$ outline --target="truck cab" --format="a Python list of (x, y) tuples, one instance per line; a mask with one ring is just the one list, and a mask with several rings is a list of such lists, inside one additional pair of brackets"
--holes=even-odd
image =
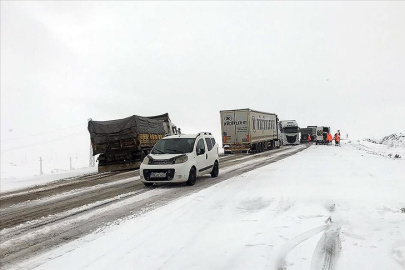
[(180, 133), (180, 129), (175, 126), (177, 125), (175, 125), (170, 121), (168, 122), (163, 122), (163, 124), (166, 136), (177, 135), (181, 134)]
[(163, 127), (165, 131), (165, 136), (177, 135), (181, 134), (180, 129), (181, 128), (177, 128), (175, 124), (170, 120), (168, 113), (156, 116), (146, 117), (147, 118), (155, 120), (162, 121)]
[(289, 144), (296, 145), (300, 144), (300, 129), (296, 121), (294, 120), (283, 120), (285, 121), (280, 121), (280, 125), (284, 144), (287, 145)]

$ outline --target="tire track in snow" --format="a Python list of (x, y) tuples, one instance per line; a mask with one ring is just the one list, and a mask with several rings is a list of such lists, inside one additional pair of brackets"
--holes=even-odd
[(326, 229), (319, 241), (315, 249), (312, 259), (311, 266), (310, 270), (331, 270), (335, 269), (336, 261), (338, 257), (341, 245), (340, 240), (340, 234), (341, 226), (333, 226), (327, 229)]
[(283, 245), (281, 247), (278, 255), (276, 258), (275, 270), (287, 270), (287, 257), (290, 252), (297, 246), (305, 241), (322, 232), (324, 232), (316, 247), (312, 260), (311, 266), (310, 270), (333, 270), (336, 262), (337, 256), (340, 250), (340, 238), (339, 238), (341, 226), (332, 224), (327, 224), (314, 228), (299, 235), (289, 240)]
[(281, 246), (278, 257), (276, 259), (276, 265), (275, 269), (278, 270), (286, 270), (287, 268), (287, 261), (286, 259), (289, 253), (297, 246), (303, 242), (319, 233), (325, 231), (328, 227), (329, 229), (330, 225), (324, 225), (312, 229), (301, 234), (289, 240), (283, 245)]
[(390, 251), (390, 256), (398, 265), (404, 269), (405, 269), (405, 256), (404, 252), (400, 250), (401, 247), (405, 247), (405, 239), (401, 240), (399, 240), (393, 243), (393, 244)]

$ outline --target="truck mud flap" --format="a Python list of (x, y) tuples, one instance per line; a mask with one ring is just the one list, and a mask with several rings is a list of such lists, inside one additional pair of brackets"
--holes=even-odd
[(141, 164), (140, 160), (139, 162), (128, 163), (122, 164), (117, 164), (101, 166), (98, 166), (98, 171), (99, 173), (106, 172), (116, 171), (123, 170), (139, 169)]

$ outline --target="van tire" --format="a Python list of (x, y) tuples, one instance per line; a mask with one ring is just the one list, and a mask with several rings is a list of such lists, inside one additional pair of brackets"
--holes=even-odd
[(218, 163), (219, 162), (215, 161), (211, 174), (211, 177), (216, 178), (214, 177), (218, 177), (219, 173), (219, 168)]
[(190, 170), (189, 177), (186, 183), (186, 185), (191, 186), (193, 186), (196, 182), (196, 171), (195, 167), (192, 167)]

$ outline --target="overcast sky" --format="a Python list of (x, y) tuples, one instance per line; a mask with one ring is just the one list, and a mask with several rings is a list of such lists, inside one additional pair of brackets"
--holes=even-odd
[(280, 119), (296, 119), (300, 126), (315, 125), (330, 125), (333, 133), (338, 129), (352, 138), (378, 137), (405, 130), (405, 2), (374, 1), (370, 2), (222, 2), (69, 2), (7, 2), (1, 1), (1, 124), (2, 158), (12, 157), (50, 155), (70, 156), (74, 153), (88, 153), (89, 136), (86, 130), (87, 119), (104, 120), (123, 118), (134, 114), (144, 116), (160, 114), (168, 112), (173, 122), (185, 132), (211, 131), (220, 139), (220, 109), (250, 108), (278, 114)]

